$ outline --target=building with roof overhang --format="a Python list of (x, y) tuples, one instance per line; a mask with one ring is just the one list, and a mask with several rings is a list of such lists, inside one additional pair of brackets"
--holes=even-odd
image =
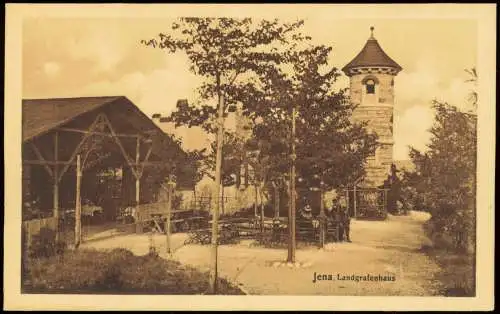
[[(93, 97), (34, 99), (23, 99), (22, 104), (22, 183), (24, 220), (31, 218), (24, 210), (35, 201), (41, 216), (59, 216), (66, 209), (75, 207), (76, 163), (78, 154), (83, 172), (81, 200), (88, 200), (103, 207), (106, 215), (112, 218), (116, 216), (117, 209), (156, 201), (161, 187), (169, 175), (175, 175), (178, 189), (192, 189), (194, 185), (194, 173), (186, 154), (174, 140), (166, 134), (134, 104), (124, 96), (114, 97)], [(111, 184), (94, 184), (106, 179), (111, 173), (120, 177), (118, 189), (109, 190)]]

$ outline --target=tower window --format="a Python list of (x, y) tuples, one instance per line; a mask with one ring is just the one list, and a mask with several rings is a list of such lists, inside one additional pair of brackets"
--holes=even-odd
[(369, 94), (375, 94), (375, 84), (374, 80), (370, 79), (366, 81), (366, 93)]

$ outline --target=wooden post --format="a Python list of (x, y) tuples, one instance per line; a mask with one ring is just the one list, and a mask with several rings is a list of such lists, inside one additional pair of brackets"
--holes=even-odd
[(347, 205), (346, 205), (349, 211), (350, 203), (350, 198), (349, 193), (350, 191), (348, 186), (345, 191), (346, 193), (345, 192), (346, 197), (346, 201)]
[[(59, 175), (58, 168), (59, 168), (57, 164), (55, 164), (54, 167), (54, 174), (53, 195), (53, 210), (54, 210), (53, 214), (55, 218), (59, 218), (59, 210), (58, 212), (59, 204), (59, 188), (58, 179)], [(55, 132), (54, 143), (54, 161), (58, 163), (58, 132)]]
[(323, 187), (320, 187), (320, 248), (324, 248), (325, 243), (326, 229), (326, 219), (324, 209), (324, 196)]
[(140, 146), (139, 137), (137, 137), (136, 140), (136, 164), (133, 166), (129, 165), (130, 168), (132, 173), (136, 180), (135, 183), (135, 210), (137, 215), (136, 228), (136, 233), (142, 233), (143, 231), (143, 220), (145, 217), (139, 213), (140, 197), (140, 174), (132, 167), (136, 167), (137, 170), (138, 168), (139, 161), (140, 155)]
[(388, 189), (384, 188), (384, 211), (387, 212), (387, 190)]
[(55, 219), (56, 217), (56, 241), (60, 240), (59, 239), (59, 167), (57, 163), (58, 162), (58, 132), (56, 131), (54, 135), (54, 160), (56, 163), (54, 166), (53, 187), (53, 215)]
[(279, 186), (277, 185), (274, 186), (275, 190), (275, 215), (274, 215), (276, 219), (279, 218), (280, 202), (280, 193)]
[[(140, 174), (136, 171), (135, 170), (136, 180), (136, 193), (135, 197), (136, 205), (139, 205), (140, 203)], [(140, 156), (140, 143), (139, 138), (137, 138), (136, 143), (136, 167), (138, 167)]]
[(354, 197), (353, 200), (353, 207), (354, 211), (353, 211), (354, 213), (353, 217), (356, 218), (357, 216), (357, 196), (356, 183), (353, 188)]
[(218, 273), (217, 269), (218, 265), (217, 263), (218, 257), (218, 230), (220, 202), (221, 173), (223, 141), (224, 133), (224, 95), (219, 92), (218, 115), (217, 139), (216, 162), (215, 176), (216, 196), (216, 205), (213, 210), (212, 225), (211, 250), (211, 264), (209, 282), (210, 293), (217, 294), (217, 281)]
[(167, 254), (171, 255), (171, 215), (172, 207), (173, 189), (173, 185), (171, 181), (169, 180), (167, 187), (168, 202), (167, 207), (167, 217), (165, 230), (166, 234), (166, 244)]
[(82, 175), (81, 168), (81, 161), (80, 154), (77, 155), (76, 176), (76, 192), (75, 215), (75, 249), (78, 248), (81, 242), (81, 179)]
[(221, 212), (224, 216), (225, 203), (224, 196), (224, 186), (222, 182), (221, 187)]
[(261, 236), (263, 236), (264, 230), (264, 206), (263, 197), (263, 193), (261, 188), (259, 188), (260, 202), (261, 211), (260, 212), (260, 228)]
[(254, 184), (255, 195), (254, 206), (254, 218), (258, 217), (257, 216), (258, 199), (258, 189), (257, 184)]
[(288, 253), (288, 257), (287, 261), (291, 263), (295, 262), (296, 237), (295, 230), (296, 202), (295, 179), (295, 161), (296, 157), (295, 152), (295, 127), (296, 129), (295, 121), (296, 109), (294, 105), (292, 112), (292, 132), (291, 136), (292, 144), (291, 142), (292, 150), (291, 160), (292, 162), (291, 168), (290, 189), (290, 193), (291, 199), (290, 201), (288, 225), (289, 229)]

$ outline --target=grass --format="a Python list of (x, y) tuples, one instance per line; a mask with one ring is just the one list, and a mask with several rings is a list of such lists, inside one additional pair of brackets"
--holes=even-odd
[[(22, 293), (37, 293), (52, 294), (56, 293), (73, 294), (172, 294), (176, 295), (189, 294), (206, 294), (208, 287), (208, 273), (203, 273), (193, 268), (186, 267), (175, 261), (166, 260), (154, 255), (136, 256), (126, 249), (115, 249), (111, 251), (101, 251), (86, 249), (75, 251), (70, 251), (60, 255), (53, 256), (48, 258), (30, 259), (26, 273), (24, 275)], [(244, 295), (241, 290), (223, 279), (218, 280), (219, 294), (236, 295)]]
[(445, 296), (456, 297), (474, 297), (476, 293), (475, 290), (475, 281), (474, 254), (458, 251), (454, 249), (452, 243), (443, 239), (443, 237), (434, 236), (432, 231), (433, 227), (430, 221), (423, 226), (425, 231), (433, 241), (433, 246), (422, 247), (422, 251), (428, 255), (432, 259), (440, 266), (441, 270), (435, 277), (442, 284), (443, 288), (440, 294)]
[(452, 250), (441, 248), (425, 248), (424, 251), (429, 257), (437, 262), (441, 269), (441, 271), (434, 277), (442, 284), (443, 288), (439, 295), (454, 297), (475, 297), (475, 273), (473, 263), (474, 256), (470, 254), (458, 253)]

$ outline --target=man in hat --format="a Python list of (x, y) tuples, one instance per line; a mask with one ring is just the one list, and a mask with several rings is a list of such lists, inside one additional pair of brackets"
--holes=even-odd
[(350, 216), (348, 210), (347, 203), (345, 199), (346, 198), (341, 197), (338, 201), (339, 206), (340, 234), (340, 240), (343, 241), (344, 239), (348, 242), (351, 242), (350, 237)]
[[(326, 217), (327, 222), (327, 226), (333, 226), (335, 230), (337, 230), (339, 219), (337, 202), (333, 201), (331, 206), (327, 207), (325, 215)], [(335, 241), (338, 241), (338, 234), (328, 234), (328, 232), (326, 237), (331, 238)]]
[(301, 217), (308, 220), (312, 219), (312, 210), (311, 206), (307, 203), (306, 204), (302, 209), (300, 213)]

